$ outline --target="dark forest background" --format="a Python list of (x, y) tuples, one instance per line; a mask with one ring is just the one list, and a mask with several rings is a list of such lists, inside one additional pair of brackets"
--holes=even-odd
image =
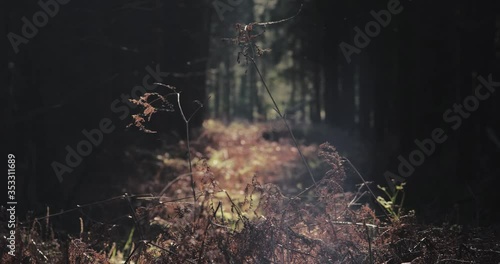
[[(154, 149), (183, 138), (183, 122), (179, 115), (161, 114), (154, 118), (152, 126), (162, 133), (146, 134), (125, 127), (131, 122), (130, 118), (123, 119), (110, 108), (111, 103), (142, 83), (148, 67), (168, 73), (162, 82), (181, 88), (187, 112), (193, 111), (192, 100), (203, 101), (206, 106), (191, 123), (199, 128), (204, 119), (213, 118), (229, 123), (236, 120), (280, 122), (255, 70), (237, 59), (239, 47), (220, 39), (236, 37), (234, 24), (277, 20), (293, 16), (303, 3), (302, 12), (292, 20), (267, 27), (265, 34), (255, 40), (259, 47), (271, 49), (256, 60), (281, 108), (286, 112), (303, 143), (329, 141), (354, 163), (365, 177), (376, 184), (385, 185), (384, 171), (397, 172), (399, 154), (406, 157), (416, 148), (414, 140), (428, 138), (435, 127), (443, 127), (449, 137), (407, 180), (407, 208), (415, 208), (422, 220), (428, 222), (461, 213), (462, 221), (484, 226), (499, 221), (498, 200), (500, 165), (499, 95), (494, 93), (454, 132), (443, 120), (443, 112), (475, 92), (478, 75), (500, 81), (500, 10), (498, 1), (454, 1), (404, 0), (400, 2), (403, 8), (379, 34), (348, 63), (339, 47), (341, 41), (353, 45), (356, 27), (364, 28), (373, 18), (369, 11), (386, 9), (389, 1), (305, 0), (244, 0), (233, 7), (225, 1), (197, 0), (175, 1), (146, 0), (142, 1), (73, 1), (61, 6), (59, 12), (26, 44), (20, 44), (16, 54), (6, 37), (5, 42), (6, 57), (2, 72), (4, 116), (4, 151), (15, 154), (18, 166), (17, 180), (20, 214), (30, 211), (44, 214), (47, 205), (55, 210), (73, 208), (77, 204), (121, 194), (127, 190), (120, 184), (133, 175), (134, 163), (123, 162), (130, 147)], [(74, 146), (83, 139), (82, 130), (97, 128), (101, 119), (108, 117), (116, 127), (88, 157), (60, 182), (51, 167), (53, 161), (64, 161), (67, 145)], [(41, 8), (35, 2), (21, 0), (2, 3), (4, 37), (10, 32), (21, 34), (22, 16), (30, 18)], [(214, 5), (223, 2), (229, 8), (220, 17)]]

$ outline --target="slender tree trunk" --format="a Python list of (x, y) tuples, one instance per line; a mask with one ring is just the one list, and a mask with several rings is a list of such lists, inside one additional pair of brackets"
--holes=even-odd
[[(252, 69), (251, 74), (252, 78), (250, 78), (254, 81), (250, 82), (255, 86), (250, 90), (252, 90), (254, 94), (257, 111), (260, 120), (263, 121), (267, 120), (267, 117), (266, 108), (264, 107), (265, 103), (263, 96), (261, 95), (264, 88), (263, 84), (262, 84), (259, 76), (257, 76), (257, 73), (255, 69)], [(265, 63), (261, 63), (260, 69), (263, 76), (265, 78), (265, 74), (267, 70), (265, 65), (267, 65)], [(260, 85), (256, 85), (259, 81)]]
[(310, 103), (310, 119), (313, 124), (322, 122), (321, 121), (321, 102), (320, 98), (321, 88), (321, 66), (319, 62), (320, 61), (316, 62), (315, 62), (314, 66), (313, 79), (313, 86)]
[(254, 68), (250, 67), (248, 70), (247, 74), (248, 78), (247, 78), (250, 101), (249, 106), (249, 119), (252, 120), (254, 119), (254, 113), (256, 112), (259, 120), (265, 120), (265, 112), (263, 108), (263, 104), (262, 99), (259, 95), (259, 92), (257, 82), (258, 82), (256, 72)]
[(241, 112), (241, 117), (246, 118), (244, 119), (252, 120), (252, 108), (251, 104), (252, 102), (251, 93), (248, 88), (248, 76), (243, 74), (240, 78), (240, 82), (239, 101), (239, 107), (242, 113)]
[(214, 90), (214, 115), (217, 119), (221, 118), (221, 95), (222, 93), (221, 88), (223, 85), (222, 70), (220, 64), (215, 73), (215, 78), (214, 83), (215, 81)]
[(339, 115), (337, 121), (340, 126), (346, 129), (350, 129), (353, 127), (354, 123), (354, 77), (356, 62), (352, 62), (351, 64), (344, 64), (342, 75), (342, 89), (340, 93), (339, 100), (340, 110)]
[(373, 106), (373, 101), (374, 95), (373, 91), (374, 81), (375, 81), (373, 71), (375, 70), (370, 63), (370, 57), (365, 56), (367, 59), (362, 62), (360, 66), (360, 85), (359, 98), (360, 102), (359, 121), (359, 127), (360, 133), (364, 138), (368, 139), (372, 137), (372, 129), (371, 124), (373, 116), (374, 111)]
[(230, 69), (231, 65), (231, 63), (229, 57), (227, 57), (223, 65), (224, 70), (223, 81), (223, 88), (222, 99), (223, 101), (222, 106), (222, 110), (223, 114), (222, 115), (225, 122), (230, 122), (231, 120), (231, 78), (232, 78)]
[(301, 90), (300, 105), (300, 111), (301, 113), (300, 120), (302, 123), (306, 122), (306, 114), (307, 116), (306, 110), (308, 90), (307, 84), (305, 79), (304, 72), (299, 70), (299, 65), (297, 65), (295, 69), (296, 70), (296, 74), (300, 74), (302, 76), (298, 76), (299, 78), (298, 83)]

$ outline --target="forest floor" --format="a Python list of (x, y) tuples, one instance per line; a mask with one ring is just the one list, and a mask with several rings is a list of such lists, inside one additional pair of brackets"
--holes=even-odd
[[(122, 263), (127, 260), (131, 263), (500, 263), (500, 234), (491, 228), (467, 227), (456, 225), (433, 226), (418, 224), (413, 211), (381, 212), (378, 206), (370, 203), (366, 186), (359, 184), (349, 192), (344, 190), (346, 179), (345, 163), (334, 147), (328, 144), (302, 144), (300, 148), (308, 162), (315, 179), (312, 179), (301, 160), (297, 149), (284, 129), (272, 123), (253, 124), (237, 122), (226, 125), (214, 120), (206, 120), (201, 133), (190, 142), (193, 175), (197, 204), (193, 204), (193, 191), (187, 158), (187, 142), (183, 141), (176, 145), (167, 145), (153, 152), (135, 148), (128, 149), (127, 155), (137, 166), (132, 173), (141, 177), (129, 177), (124, 184), (131, 194), (111, 199), (124, 205), (120, 207), (105, 203), (92, 204), (79, 211), (80, 233), (62, 235), (48, 218), (36, 219), (23, 226), (19, 234), (16, 258), (12, 258), (6, 250), (6, 240), (1, 243), (2, 263)], [(92, 214), (100, 211), (101, 220)]]

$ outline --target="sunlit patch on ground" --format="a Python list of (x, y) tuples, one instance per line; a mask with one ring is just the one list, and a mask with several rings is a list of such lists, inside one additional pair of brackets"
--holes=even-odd
[[(303, 170), (304, 166), (301, 162), (296, 149), (288, 140), (268, 141), (263, 138), (263, 133), (269, 130), (269, 125), (265, 124), (253, 124), (233, 123), (228, 126), (224, 126), (221, 122), (209, 120), (204, 123), (205, 133), (202, 135), (201, 140), (207, 139), (214, 143), (204, 148), (208, 157), (208, 164), (213, 170), (220, 184), (224, 188), (232, 188), (239, 189), (251, 181), (252, 177), (256, 176), (257, 180), (261, 182), (272, 183), (283, 182), (290, 173), (291, 167), (299, 172)], [(305, 147), (304, 145), (303, 150), (306, 156), (313, 156), (318, 148), (315, 146)]]
[[(309, 179), (304, 165), (301, 161), (296, 148), (286, 137), (271, 141), (264, 139), (263, 134), (276, 128), (276, 126), (264, 123), (252, 123), (234, 122), (228, 125), (216, 120), (206, 120), (203, 125), (203, 132), (191, 142), (193, 158), (193, 173), (196, 184), (196, 192), (203, 196), (207, 192), (214, 197), (214, 201), (222, 201), (220, 214), (224, 211), (226, 219), (237, 218), (231, 210), (231, 202), (237, 203), (245, 216), (252, 218), (259, 214), (254, 204), (258, 204), (259, 194), (251, 193), (248, 189), (254, 181), (263, 184), (276, 184), (284, 193), (288, 190), (296, 192), (304, 187)], [(175, 149), (157, 156), (158, 161), (162, 164), (161, 173), (171, 176), (158, 176), (152, 181), (132, 184), (139, 190), (154, 190), (162, 196), (164, 201), (185, 198), (186, 203), (192, 201), (188, 163), (183, 154), (187, 149), (186, 142), (181, 141)], [(304, 154), (314, 167), (318, 166), (317, 145), (301, 146)], [(227, 200), (229, 195), (233, 201)], [(209, 185), (206, 181), (213, 181)]]

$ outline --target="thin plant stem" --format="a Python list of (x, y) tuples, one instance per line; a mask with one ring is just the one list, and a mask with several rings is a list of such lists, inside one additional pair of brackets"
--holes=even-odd
[(178, 91), (177, 96), (177, 100), (181, 115), (185, 123), (186, 129), (187, 151), (188, 149), (188, 164), (191, 183), (191, 187), (193, 195), (193, 197), (195, 205), (194, 205), (196, 208), (196, 201), (197, 201), (195, 189), (195, 185), (192, 168), (191, 152), (190, 143), (190, 137), (189, 122), (192, 116), (188, 119), (185, 115), (182, 108), (180, 100), (180, 94)]
[[(172, 90), (174, 95), (175, 94), (177, 98), (177, 102), (179, 109), (180, 113), (185, 124), (186, 132), (186, 137), (188, 157), (188, 166), (191, 184), (192, 193), (193, 195), (194, 207), (196, 208), (197, 197), (196, 196), (195, 185), (192, 167), (192, 161), (190, 141), (190, 129), (189, 124), (192, 117), (204, 106), (200, 102), (196, 101), (200, 106), (188, 117), (184, 113), (180, 99), (181, 97), (180, 93), (175, 87), (168, 85), (160, 83), (154, 83), (154, 84), (162, 86)], [(173, 94), (168, 94), (171, 95)]]
[(131, 216), (133, 220), (141, 240), (144, 240), (144, 234), (141, 227), (137, 217), (136, 214), (135, 210), (131, 202), (130, 196), (126, 193), (123, 196), (126, 200), (128, 204), (131, 211)]
[(252, 63), (261, 80), (261, 81), (273, 103), (274, 107), (274, 109), (283, 121), (291, 137), (294, 144), (298, 151), (299, 155), (301, 158), (314, 184), (316, 184), (316, 182), (314, 176), (306, 159), (302, 152), (290, 126), (286, 118), (282, 113), (279, 108), (263, 77), (254, 59), (250, 56), (246, 55), (246, 56)]
[(373, 260), (372, 243), (370, 234), (368, 226), (366, 225), (364, 220), (363, 219), (363, 224), (365, 228), (367, 237), (368, 245), (369, 259), (369, 263), (372, 264), (374, 263)]
[[(367, 182), (366, 182), (364, 178), (354, 165), (352, 163), (350, 160), (344, 157), (343, 159), (349, 163), (349, 164), (355, 172), (360, 178), (374, 199), (377, 201), (377, 198), (375, 194), (371, 189)], [(393, 219), (387, 214), (386, 210), (380, 203), (376, 202), (380, 207), (381, 207), (382, 211), (387, 218), (391, 220)]]

